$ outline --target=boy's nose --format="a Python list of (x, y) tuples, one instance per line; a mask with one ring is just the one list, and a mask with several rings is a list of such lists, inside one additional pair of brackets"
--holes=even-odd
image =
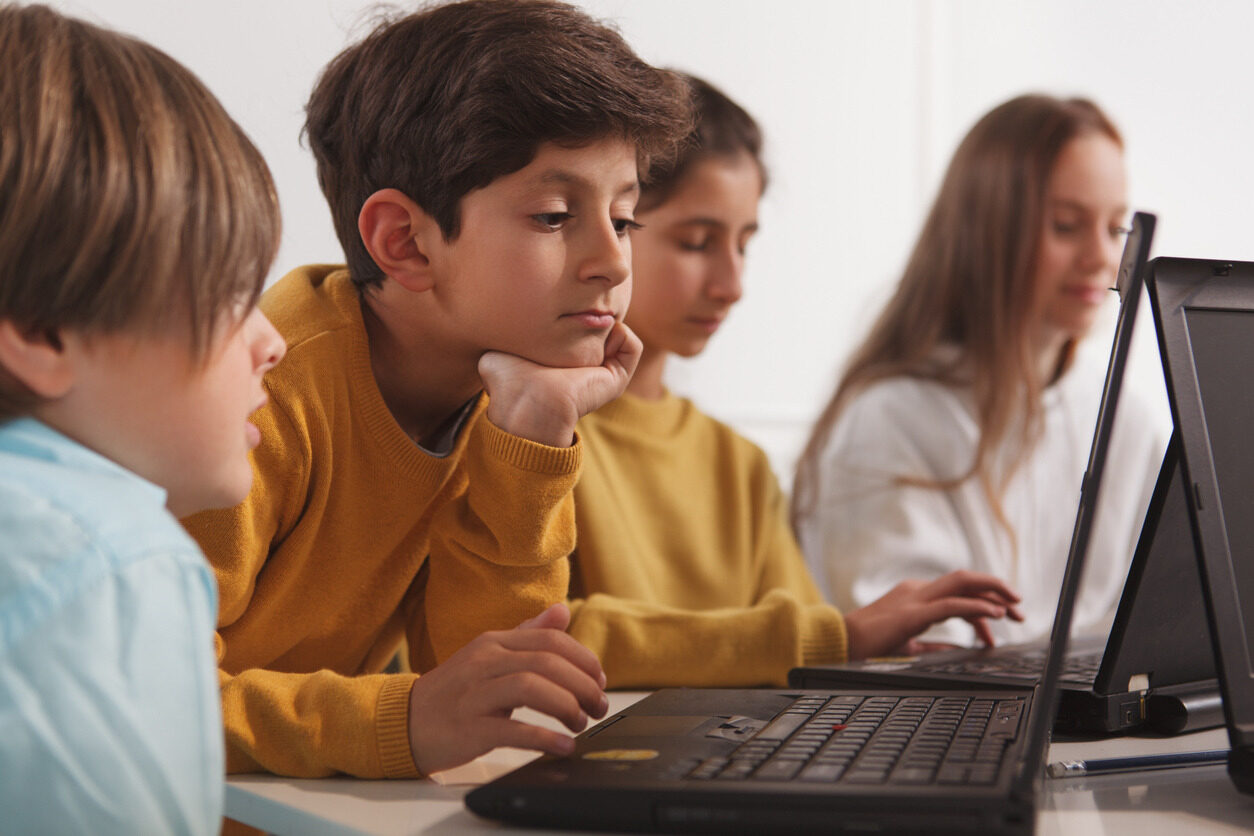
[(274, 367), (282, 359), (286, 352), (286, 343), (282, 336), (268, 319), (260, 310), (255, 308), (250, 315), (253, 320), (254, 335), (253, 342), (257, 368), (263, 373)]
[(580, 277), (585, 280), (597, 280), (607, 282), (613, 286), (625, 282), (631, 273), (630, 240), (626, 235), (620, 237), (612, 222), (608, 221), (596, 233), (580, 271)]

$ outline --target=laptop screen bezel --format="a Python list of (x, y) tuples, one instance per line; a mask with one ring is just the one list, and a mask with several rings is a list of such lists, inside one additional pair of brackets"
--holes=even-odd
[(1254, 746), (1254, 656), (1249, 651), (1223, 509), (1188, 327), (1188, 315), (1191, 310), (1241, 311), (1254, 317), (1254, 264), (1206, 259), (1160, 258), (1150, 263), (1149, 284), (1173, 420), (1183, 442), (1182, 461), (1189, 497), (1189, 512), (1203, 575), (1203, 591), (1206, 598), (1230, 741), (1233, 748)]
[(1051, 727), (1057, 708), (1059, 685), (1076, 600), (1087, 557), (1090, 533), (1098, 499), (1123, 378), (1136, 321), (1144, 275), (1156, 220), (1150, 213), (1134, 213), (1116, 278), (1121, 303), (1088, 463), (1082, 480), (1076, 518), (1043, 672), (1028, 722), (1022, 782), (1034, 785), (1042, 770)]

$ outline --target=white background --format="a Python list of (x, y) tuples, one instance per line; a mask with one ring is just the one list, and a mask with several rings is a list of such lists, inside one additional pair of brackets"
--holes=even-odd
[[(646, 60), (703, 75), (741, 102), (765, 128), (772, 181), (761, 210), (762, 231), (751, 247), (744, 300), (700, 359), (673, 364), (670, 385), (763, 444), (786, 484), (810, 422), (828, 396), (841, 364), (895, 281), (956, 142), (983, 112), (1012, 95), (1030, 91), (1088, 95), (1105, 107), (1125, 134), (1133, 206), (1160, 214), (1155, 254), (1254, 260), (1254, 162), (1248, 148), (1254, 129), (1254, 73), (1250, 56), (1254, 4), (1237, 0), (1022, 0), (583, 0), (591, 14), (613, 21)], [(369, 26), (370, 6), (360, 0), (220, 0), (192, 3), (152, 0), (62, 0), (56, 7), (148, 39), (190, 67), (216, 93), (265, 154), (276, 178), (284, 215), (284, 236), (272, 279), (301, 263), (342, 260), (308, 150), (298, 140), (304, 104), (320, 67)], [(1131, 372), (1163, 410), (1161, 375), (1146, 314)], [(1091, 351), (1108, 352), (1109, 322), (1089, 340)]]

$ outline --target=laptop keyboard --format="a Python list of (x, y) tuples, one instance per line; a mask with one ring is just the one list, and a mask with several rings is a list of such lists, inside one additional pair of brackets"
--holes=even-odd
[(685, 775), (687, 779), (718, 781), (748, 780), (838, 782), (849, 784), (965, 784), (988, 785), (996, 782), (1010, 744), (1017, 738), (1025, 699), (994, 699), (969, 697), (885, 696), (807, 696), (799, 699), (754, 736), (727, 755), (703, 760)]
[[(971, 675), (992, 674), (1034, 680), (1039, 679), (1043, 673), (1045, 662), (1045, 650), (1040, 650), (999, 657), (995, 656), (949, 662), (925, 663), (916, 663), (911, 670), (933, 673), (967, 674)], [(1064, 680), (1090, 683), (1095, 681), (1102, 661), (1103, 651), (1069, 654), (1064, 657), (1061, 676)]]

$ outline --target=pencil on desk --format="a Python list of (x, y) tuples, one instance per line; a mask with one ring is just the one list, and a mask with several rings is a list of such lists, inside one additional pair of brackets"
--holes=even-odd
[(1076, 777), (1088, 775), (1151, 770), (1226, 763), (1229, 749), (1198, 751), (1084, 760), (1062, 761), (1049, 764), (1048, 773), (1051, 778)]

